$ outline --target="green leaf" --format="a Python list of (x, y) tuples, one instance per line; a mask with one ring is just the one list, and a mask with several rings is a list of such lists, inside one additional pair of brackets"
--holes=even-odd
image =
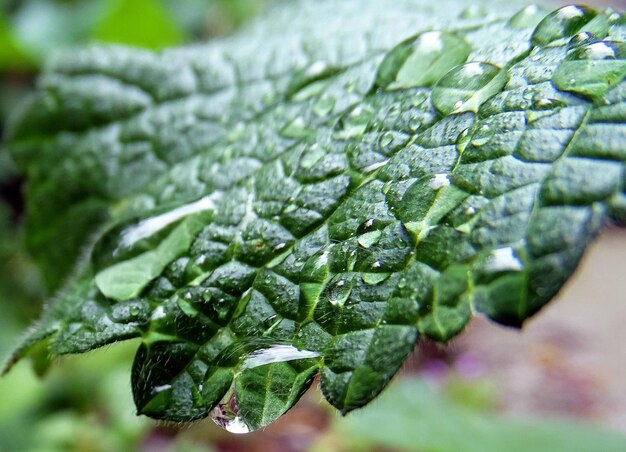
[[(560, 291), (605, 220), (626, 218), (625, 172), (626, 98), (622, 50), (626, 22), (620, 14), (570, 7), (552, 14), (511, 1), (489, 2), (465, 10), (457, 0), (443, 0), (435, 6), (418, 0), (404, 0), (382, 7), (375, 0), (334, 2), (286, 2), (232, 38), (204, 45), (155, 53), (118, 47), (93, 47), (54, 58), (40, 81), (40, 90), (13, 116), (8, 146), (28, 181), (27, 244), (45, 272), (50, 288), (65, 287), (12, 359), (17, 360), (44, 341), (54, 354), (81, 352), (132, 336), (143, 339), (133, 367), (134, 398), (140, 413), (177, 422), (209, 416), (231, 431), (249, 431), (266, 425), (290, 408), (320, 372), (324, 397), (344, 413), (367, 404), (386, 386), (422, 334), (444, 343), (461, 332), (475, 313), (518, 328)], [(570, 83), (567, 77), (573, 70), (580, 80)]]
[(111, 4), (95, 28), (94, 37), (102, 41), (155, 49), (180, 44), (183, 40), (183, 32), (180, 27), (170, 16), (168, 11), (159, 0), (114, 0), (109, 2)]
[(0, 69), (4, 70), (9, 69), (28, 69), (32, 64), (29, 58), (24, 51), (16, 41), (13, 30), (12, 30), (4, 13), (0, 9)]

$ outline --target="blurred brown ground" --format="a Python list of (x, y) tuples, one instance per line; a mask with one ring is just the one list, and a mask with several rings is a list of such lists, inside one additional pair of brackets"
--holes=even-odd
[(487, 375), (496, 383), (506, 412), (525, 417), (552, 415), (575, 417), (626, 432), (626, 230), (610, 229), (604, 231), (588, 251), (577, 272), (555, 300), (528, 322), (521, 331), (496, 326), (484, 319), (475, 319), (469, 329), (454, 346), (480, 357)]

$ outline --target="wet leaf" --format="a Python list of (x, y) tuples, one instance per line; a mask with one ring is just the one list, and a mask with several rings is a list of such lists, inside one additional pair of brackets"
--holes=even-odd
[(228, 40), (156, 53), (117, 47), (93, 47), (56, 57), (41, 78), (39, 91), (15, 114), (9, 133), (9, 150), (28, 179), (27, 242), (53, 289), (70, 280), (12, 358), (12, 362), (45, 344), (53, 354), (81, 352), (135, 336), (143, 340), (133, 367), (133, 391), (139, 412), (161, 419), (183, 421), (209, 416), (228, 430), (242, 432), (265, 426), (291, 407), (319, 373), (325, 398), (344, 413), (367, 404), (386, 386), (422, 334), (444, 343), (461, 332), (474, 314), (483, 314), (504, 325), (520, 326), (558, 293), (605, 220), (626, 218), (625, 183), (626, 88), (622, 57), (626, 28), (619, 13), (576, 8), (550, 14), (514, 1), (483, 2), (470, 8), (456, 0), (441, 0), (435, 9), (426, 1), (405, 0), (381, 7), (377, 0), (335, 2), (288, 2)]

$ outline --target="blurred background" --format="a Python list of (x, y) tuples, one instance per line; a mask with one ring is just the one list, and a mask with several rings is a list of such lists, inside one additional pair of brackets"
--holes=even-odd
[[(446, 348), (424, 341), (393, 384), (367, 408), (342, 418), (324, 402), (316, 385), (286, 416), (265, 430), (241, 437), (226, 433), (207, 420), (188, 425), (170, 425), (135, 416), (129, 384), (130, 366), (138, 342), (121, 343), (83, 356), (62, 358), (43, 379), (37, 378), (37, 366), (25, 360), (0, 381), (0, 451), (268, 451), (366, 451), (479, 452), (502, 451), (625, 451), (626, 443), (626, 280), (623, 276), (626, 230), (610, 225), (589, 252), (577, 274), (560, 296), (521, 332), (500, 327), (477, 318), (465, 334)], [(55, 50), (96, 41), (119, 43), (154, 49), (206, 40), (231, 32), (273, 3), (269, 0), (0, 0), (0, 145), (7, 115), (32, 87), (46, 56)], [(22, 180), (0, 147), (0, 356), (4, 357), (24, 329), (39, 314), (45, 295), (36, 269), (20, 247), (20, 223), (23, 211)], [(626, 1), (590, 1), (586, 3), (626, 7)]]

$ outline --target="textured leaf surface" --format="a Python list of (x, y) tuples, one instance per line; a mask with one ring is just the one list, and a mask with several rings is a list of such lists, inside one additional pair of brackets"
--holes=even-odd
[(516, 327), (553, 297), (575, 269), (586, 247), (607, 217), (622, 221), (626, 217), (625, 176), (626, 94), (624, 49), (625, 21), (618, 13), (569, 6), (554, 13), (509, 1), (462, 9), (460, 1), (329, 1), (287, 2), (237, 36), (207, 45), (171, 50), (158, 54), (116, 47), (92, 48), (55, 58), (41, 79), (39, 92), (14, 119), (9, 148), (29, 178), (28, 244), (44, 270), (51, 288), (70, 280), (15, 356), (15, 360), (44, 339), (55, 354), (81, 352), (129, 337), (143, 337), (133, 368), (134, 396), (139, 412), (161, 419), (188, 420), (208, 416), (234, 432), (267, 426), (295, 403), (319, 371), (324, 397), (344, 413), (368, 403), (391, 379), (422, 334), (443, 343), (461, 332), (475, 312)]

